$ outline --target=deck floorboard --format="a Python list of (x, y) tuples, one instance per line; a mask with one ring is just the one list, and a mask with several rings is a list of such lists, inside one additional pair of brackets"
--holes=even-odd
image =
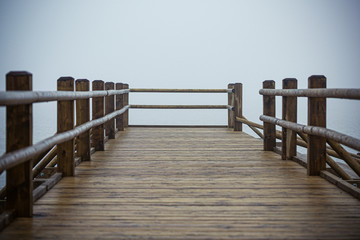
[(305, 169), (293, 161), (283, 161), (275, 152), (263, 152), (262, 141), (240, 132), (236, 132), (223, 128), (140, 128), (132, 127), (123, 132), (119, 132), (116, 139), (108, 141), (105, 151), (93, 153), (91, 162), (82, 162), (76, 169), (76, 176), (64, 178), (34, 205), (34, 218), (18, 218), (0, 233), (0, 239), (204, 239), (360, 239), (360, 201), (349, 195), (320, 177), (308, 177)]

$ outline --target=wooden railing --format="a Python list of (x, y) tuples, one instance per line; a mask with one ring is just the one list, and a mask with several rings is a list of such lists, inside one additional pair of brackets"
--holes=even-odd
[[(83, 161), (90, 161), (92, 151), (103, 151), (106, 138), (114, 139), (116, 130), (123, 131), (128, 125), (128, 108), (147, 108), (200, 109), (228, 109), (229, 126), (236, 131), (241, 131), (242, 127), (241, 123), (235, 121), (235, 117), (242, 117), (242, 84), (229, 84), (228, 89), (129, 89), (129, 84), (107, 82), (96, 80), (92, 82), (92, 91), (90, 91), (90, 82), (85, 79), (79, 79), (75, 81), (72, 77), (60, 77), (57, 82), (58, 86), (57, 91), (32, 91), (32, 74), (27, 72), (11, 72), (6, 75), (6, 92), (0, 92), (0, 106), (6, 106), (6, 132), (7, 136), (6, 153), (0, 157), (0, 173), (6, 170), (6, 185), (0, 192), (2, 199), (6, 196), (6, 206), (5, 217), (0, 219), (0, 226), (4, 226), (4, 222), (8, 222), (9, 216), (31, 217), (33, 209), (33, 202), (39, 198), (50, 188), (64, 176), (74, 176), (76, 165)], [(129, 105), (129, 92), (213, 93), (228, 93), (228, 105)], [(32, 145), (32, 104), (57, 100), (57, 134)], [(45, 175), (48, 180), (42, 180), (39, 176)], [(90, 120), (90, 108), (92, 108), (92, 120)], [(92, 98), (92, 106), (90, 106), (89, 98)], [(34, 182), (37, 188), (34, 190)]]
[[(83, 161), (89, 161), (91, 153), (90, 141), (90, 132), (92, 128), (92, 143), (96, 150), (104, 150), (104, 124), (108, 138), (115, 138), (115, 120), (117, 129), (122, 131), (127, 124), (128, 96), (129, 90), (126, 84), (117, 83), (115, 88), (114, 83), (105, 83), (101, 81), (93, 81), (93, 91), (89, 91), (90, 83), (87, 79), (79, 79), (75, 81), (70, 77), (64, 77), (57, 79), (58, 91), (32, 92), (32, 74), (25, 72), (11, 72), (6, 75), (6, 92), (0, 93), (0, 106), (6, 106), (6, 153), (0, 159), (0, 173), (6, 170), (6, 187), (1, 191), (1, 195), (6, 195), (6, 209), (13, 212), (17, 216), (32, 217), (33, 201), (46, 191), (50, 183), (33, 194), (33, 179), (48, 166), (57, 166), (58, 173), (54, 175), (56, 179), (66, 176), (73, 176), (75, 167), (74, 152)], [(32, 103), (57, 101), (58, 105), (57, 117), (58, 115), (57, 134), (32, 145)], [(89, 98), (93, 98), (92, 105), (92, 119), (90, 122), (90, 105)], [(76, 100), (76, 113), (74, 110), (74, 100)], [(76, 137), (76, 152), (74, 141)], [(76, 125), (74, 121), (76, 115)]]
[[(263, 81), (263, 88), (259, 92), (263, 97), (263, 114), (259, 117), (264, 123), (263, 127), (264, 151), (273, 151), (276, 147), (276, 138), (282, 139), (281, 146), (282, 159), (291, 159), (295, 158), (297, 153), (296, 146), (300, 145), (307, 148), (307, 159), (306, 163), (308, 175), (319, 175), (334, 180), (335, 178), (326, 171), (326, 162), (336, 175), (356, 186), (359, 186), (360, 168), (360, 161), (358, 155), (347, 152), (340, 144), (344, 145), (360, 152), (360, 139), (355, 138), (326, 128), (326, 98), (360, 99), (360, 89), (326, 89), (326, 78), (323, 76), (311, 76), (308, 80), (308, 85), (309, 89), (297, 89), (297, 79), (283, 79), (283, 90), (275, 90), (275, 81)], [(308, 97), (308, 125), (297, 124), (297, 97)], [(357, 174), (357, 178), (351, 178), (347, 172), (335, 161), (330, 156), (330, 155), (344, 160), (351, 169)], [(275, 118), (275, 96), (282, 96), (282, 119)], [(348, 191), (359, 197), (359, 191), (348, 186)], [(282, 127), (282, 133), (277, 132), (275, 126), (277, 125)], [(244, 119), (237, 120), (244, 122)], [(248, 123), (253, 126), (253, 123)], [(325, 143), (328, 143), (328, 148)]]

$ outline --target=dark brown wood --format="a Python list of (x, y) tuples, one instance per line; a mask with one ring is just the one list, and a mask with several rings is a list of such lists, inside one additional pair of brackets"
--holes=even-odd
[[(89, 130), (78, 136), (79, 141), (77, 145), (77, 156), (81, 158), (81, 161), (90, 161), (91, 156), (90, 151), (91, 148), (90, 143), (90, 132)], [(78, 126), (89, 121), (90, 121), (90, 103), (89, 99), (78, 99), (80, 100), (76, 100), (76, 125)], [(89, 91), (90, 89), (90, 85), (89, 80), (85, 79), (80, 79), (76, 80), (76, 91)]]
[[(124, 122), (123, 113), (116, 118), (116, 127), (118, 131), (124, 131)], [(118, 95), (116, 95), (116, 110), (120, 110), (124, 105), (124, 95), (122, 94)], [(116, 83), (116, 90), (119, 90), (123, 89), (123, 84), (121, 83)]]
[(341, 88), (339, 89), (306, 89), (288, 90), (284, 90), (280, 89), (272, 90), (262, 89), (258, 92), (262, 95), (283, 96), (311, 97), (330, 98), (356, 99), (360, 99), (360, 88), (345, 89)]
[(147, 109), (229, 109), (229, 106), (227, 105), (130, 105), (130, 108), (134, 108), (134, 109), (138, 108)]
[[(97, 151), (104, 151), (104, 125), (102, 124), (92, 129), (92, 144), (94, 147), (96, 152)], [(96, 119), (100, 118), (104, 116), (104, 97), (97, 97), (92, 99), (92, 119)], [(100, 80), (96, 80), (92, 82), (92, 90), (95, 91), (103, 91), (104, 89), (104, 81)]]
[[(115, 119), (110, 119), (105, 125), (106, 134), (109, 138), (110, 139), (115, 139)], [(105, 115), (114, 112), (114, 95), (110, 96), (106, 96), (105, 99)], [(114, 83), (112, 82), (106, 82), (105, 85), (105, 90), (114, 90)]]
[[(124, 113), (123, 117), (124, 121), (124, 128), (127, 128), (129, 125), (129, 112), (128, 110)], [(124, 99), (124, 106), (130, 105), (129, 104), (129, 95), (127, 92), (126, 95), (125, 93), (123, 97)], [(123, 87), (125, 89), (129, 89), (129, 84), (124, 84)]]
[[(276, 130), (275, 125), (270, 123), (264, 122), (264, 151), (273, 151), (273, 150), (276, 145)], [(268, 96), (264, 95), (263, 98), (263, 115), (274, 117), (275, 117), (275, 96)], [(275, 89), (275, 81), (271, 80), (267, 80), (263, 82), (263, 88), (266, 89)]]
[[(290, 129), (286, 129), (283, 126), (282, 131), (283, 140), (282, 138), (282, 160), (290, 159), (294, 156), (296, 156), (296, 142), (297, 136), (296, 132)], [(297, 97), (292, 97), (284, 96), (282, 99), (282, 119), (293, 122), (297, 123)], [(283, 89), (297, 89), (297, 79), (293, 78), (287, 78), (282, 81)]]
[(273, 152), (264, 152), (261, 140), (253, 138), (244, 133), (224, 128), (128, 128), (126, 133), (122, 132), (118, 138), (107, 143), (105, 152), (96, 152), (92, 157), (92, 162), (83, 162), (76, 168), (77, 178), (63, 178), (58, 184), (35, 203), (34, 211), (38, 217), (30, 219), (21, 218), (0, 232), (0, 240), (15, 239), (177, 239), (317, 239), (357, 239), (360, 233), (360, 202), (340, 189), (319, 177), (306, 177), (306, 169), (291, 161), (280, 161), (281, 157)]
[(242, 116), (242, 94), (243, 88), (241, 83), (235, 83), (234, 86), (234, 131), (242, 131), (242, 123), (238, 121), (235, 121), (236, 116), (237, 117), (241, 118)]
[[(234, 115), (234, 111), (229, 109), (228, 112), (228, 128), (234, 128), (234, 123), (235, 119)], [(228, 105), (230, 106), (234, 106), (234, 102), (235, 94), (233, 92), (229, 92), (228, 95)], [(232, 83), (230, 84), (228, 84), (228, 89), (233, 90), (234, 88), (234, 84)]]
[(43, 169), (47, 166), (52, 159), (54, 159), (57, 154), (57, 146), (54, 146), (50, 151), (46, 153), (46, 154), (41, 160), (33, 169), (33, 176), (36, 177), (40, 174)]
[[(32, 159), (28, 159), (28, 161), (7, 169), (6, 180), (6, 191), (7, 195), (6, 206), (7, 210), (14, 209), (18, 217), (31, 217), (33, 213), (33, 193), (32, 170), (33, 164)], [(32, 104), (23, 104), (25, 105), (7, 106), (6, 111), (6, 151), (7, 153), (32, 145), (33, 130), (32, 129), (33, 125)], [(21, 90), (32, 91), (32, 74), (27, 72), (9, 72), (6, 76), (6, 91)]]
[[(74, 139), (58, 144), (57, 147), (58, 172), (62, 172), (64, 176), (74, 176), (75, 172), (74, 155)], [(57, 132), (60, 133), (65, 132), (74, 128), (74, 100), (64, 100), (62, 101), (58, 101), (57, 124)], [(74, 78), (70, 77), (60, 77), (57, 82), (57, 91), (74, 91)]]
[(334, 141), (329, 139), (327, 139), (327, 142), (336, 152), (351, 168), (358, 176), (360, 179), (360, 164), (354, 159), (350, 156), (350, 155), (341, 145)]
[(144, 92), (142, 93), (149, 92), (168, 93), (227, 93), (228, 91), (228, 89), (159, 89), (141, 88), (134, 88), (130, 89), (130, 92)]
[(248, 120), (243, 116), (244, 117), (240, 118), (236, 117), (235, 121), (239, 121), (245, 124), (247, 124), (250, 129), (252, 129), (262, 140), (264, 137), (263, 135), (257, 128), (263, 129), (263, 126), (259, 124), (252, 122)]
[[(326, 138), (308, 134), (308, 143), (307, 156), (308, 160), (307, 171), (308, 175), (312, 176), (315, 175), (319, 175), (321, 171), (326, 169)], [(308, 97), (308, 126), (316, 126), (326, 128), (326, 98), (318, 97)], [(314, 75), (309, 77), (308, 82), (308, 89), (319, 88), (326, 88), (326, 77), (321, 75)]]

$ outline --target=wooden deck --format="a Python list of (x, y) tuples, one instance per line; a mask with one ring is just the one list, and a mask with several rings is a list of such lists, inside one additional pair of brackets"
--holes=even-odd
[(91, 162), (83, 162), (76, 168), (76, 177), (66, 177), (34, 205), (34, 218), (19, 218), (0, 233), (0, 239), (204, 239), (360, 239), (360, 202), (320, 177), (308, 177), (304, 168), (291, 161), (284, 161), (275, 153), (262, 151), (262, 141), (240, 132), (234, 132), (225, 128), (130, 128), (125, 132), (118, 133), (116, 140), (110, 140), (106, 145), (106, 151), (93, 154)]

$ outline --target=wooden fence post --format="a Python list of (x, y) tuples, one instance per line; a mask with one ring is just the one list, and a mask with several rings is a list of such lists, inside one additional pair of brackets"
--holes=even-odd
[[(264, 151), (273, 151), (275, 146), (276, 146), (276, 129), (274, 124), (264, 122), (264, 131), (263, 129), (264, 135)], [(270, 117), (275, 117), (275, 96), (271, 96), (263, 95), (263, 115), (272, 116)], [(275, 81), (271, 80), (267, 80), (263, 82), (263, 88), (266, 89), (275, 89)]]
[[(104, 151), (104, 125), (102, 124), (92, 129), (92, 143), (95, 149), (95, 151)], [(92, 119), (96, 119), (100, 118), (104, 116), (104, 97), (96, 97), (92, 99)], [(95, 91), (104, 91), (104, 81), (100, 80), (96, 80), (92, 82), (92, 90)]]
[[(113, 118), (106, 123), (105, 122), (106, 135), (107, 135), (109, 139), (115, 139), (115, 119)], [(114, 95), (110, 95), (112, 96), (106, 96), (105, 99), (105, 115), (114, 112)], [(106, 82), (105, 85), (105, 90), (114, 90), (114, 83), (112, 82)]]
[[(282, 130), (282, 160), (290, 159), (294, 156), (296, 156), (296, 146), (297, 148), (296, 141), (297, 133), (291, 129), (287, 129), (283, 127)], [(288, 121), (297, 123), (297, 97), (282, 96), (282, 119)], [(287, 78), (282, 81), (283, 89), (297, 89), (297, 79), (293, 78)]]
[[(311, 176), (315, 175), (319, 175), (321, 170), (326, 170), (326, 140), (325, 138), (312, 135), (308, 135), (307, 161), (307, 173)], [(308, 97), (308, 125), (322, 127), (326, 128), (326, 98), (316, 97)], [(308, 78), (308, 89), (317, 88), (326, 88), (326, 77), (321, 75), (313, 75)]]
[(236, 121), (236, 117), (242, 118), (242, 84), (240, 83), (235, 83), (234, 86), (234, 125), (234, 131), (242, 131), (242, 123), (238, 121)]
[[(129, 124), (129, 110), (128, 110), (124, 112), (124, 117), (123, 115), (124, 121), (124, 127), (127, 128)], [(129, 104), (129, 93), (125, 93), (127, 94), (124, 94), (124, 106), (130, 105)], [(129, 84), (124, 84), (124, 89), (129, 89)]]
[[(228, 128), (234, 128), (234, 122), (235, 118), (234, 115), (234, 111), (232, 110), (228, 110)], [(234, 106), (234, 95), (236, 95), (232, 92), (233, 93), (228, 93), (228, 105), (235, 107)], [(232, 83), (228, 84), (228, 89), (234, 89), (234, 85), (235, 84)]]
[[(90, 136), (90, 132), (89, 130), (82, 134), (78, 137), (79, 141), (77, 145), (77, 149), (78, 157), (80, 157), (82, 162), (83, 161), (89, 161), (91, 157)], [(80, 125), (85, 123), (89, 121), (90, 119), (90, 112), (89, 99), (79, 99), (77, 100), (76, 101), (76, 125)], [(78, 79), (75, 84), (76, 86), (76, 91), (89, 91), (89, 80), (85, 79)]]
[[(119, 110), (124, 107), (124, 94), (118, 94), (120, 95), (116, 95), (116, 110)], [(119, 131), (124, 131), (124, 124), (123, 113), (116, 118), (116, 127), (118, 130)], [(116, 90), (120, 90), (123, 89), (123, 84), (121, 83), (116, 83)]]
[[(6, 170), (6, 191), (7, 195), (6, 206), (7, 209), (15, 209), (17, 217), (31, 217), (33, 213), (33, 179), (32, 172), (33, 162), (31, 158), (30, 160)], [(10, 152), (32, 145), (32, 104), (22, 104), (24, 105), (8, 106), (6, 108), (6, 153)], [(32, 91), (32, 74), (27, 72), (9, 72), (6, 76), (6, 90), (9, 91), (15, 90)]]
[[(58, 171), (63, 173), (63, 176), (74, 176), (75, 172), (74, 151), (74, 139), (65, 142), (57, 145)], [(59, 133), (64, 132), (70, 130), (74, 128), (74, 100), (64, 100), (58, 101), (57, 118), (57, 132)], [(70, 77), (60, 77), (57, 82), (57, 91), (74, 91), (74, 78)]]

